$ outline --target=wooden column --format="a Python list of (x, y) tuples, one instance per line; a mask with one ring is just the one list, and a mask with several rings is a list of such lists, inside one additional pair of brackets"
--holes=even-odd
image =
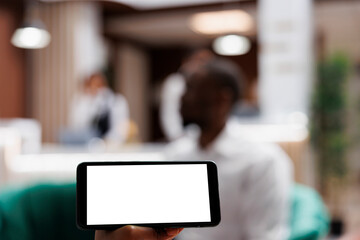
[(68, 111), (73, 97), (79, 86), (80, 81), (87, 75), (101, 68), (103, 55), (99, 54), (101, 50), (101, 35), (99, 30), (100, 24), (100, 10), (95, 2), (75, 2), (67, 1), (39, 5), (39, 17), (45, 24), (52, 37), (50, 45), (43, 49), (37, 50), (33, 50), (30, 62), (32, 71), (31, 94), (32, 107), (31, 116), (40, 121), (43, 131), (43, 140), (46, 142), (56, 142), (58, 136), (59, 130), (67, 125)]

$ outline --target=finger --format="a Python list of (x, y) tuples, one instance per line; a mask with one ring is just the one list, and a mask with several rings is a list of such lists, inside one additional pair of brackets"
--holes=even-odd
[(158, 239), (158, 235), (156, 231), (152, 228), (144, 227), (133, 226), (129, 226), (129, 231), (130, 229), (129, 235), (131, 240), (156, 240)]
[(184, 229), (182, 228), (170, 228), (166, 229), (166, 231), (167, 237), (163, 239), (168, 240), (173, 239), (175, 237)]
[(96, 230), (95, 235), (95, 240), (139, 240), (137, 239), (146, 240), (155, 240), (156, 236), (154, 232), (151, 228), (147, 228), (132, 226), (128, 225), (130, 226), (125, 226), (117, 229), (115, 230)]
[(146, 227), (130, 226), (126, 226), (127, 234), (128, 239), (127, 237), (123, 239), (140, 240), (168, 240), (172, 239), (180, 233), (183, 229), (181, 228), (169, 228), (162, 232), (163, 231), (156, 231), (155, 229)]
[(172, 239), (183, 230), (179, 228), (171, 228), (167, 229), (162, 233), (160, 233), (151, 228), (134, 226), (127, 226), (120, 228), (113, 231), (97, 230), (95, 233), (95, 240), (168, 240)]
[(156, 232), (151, 228), (134, 226), (128, 225), (110, 232), (108, 236), (110, 238), (103, 239), (106, 240), (156, 240)]
[(110, 239), (106, 236), (109, 235), (109, 231), (101, 230), (96, 230), (95, 233), (95, 240), (103, 240)]

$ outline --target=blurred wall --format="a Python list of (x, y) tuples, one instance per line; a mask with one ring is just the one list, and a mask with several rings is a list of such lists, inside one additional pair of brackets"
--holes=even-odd
[(311, 88), (313, 80), (313, 66), (312, 61), (314, 56), (313, 49), (313, 0), (276, 0), (272, 1), (262, 0), (259, 4), (258, 10), (259, 24), (258, 32), (261, 49), (259, 56), (259, 68), (260, 72), (259, 81), (259, 91), (261, 114), (267, 119), (283, 122), (289, 114), (296, 112), (309, 113)]
[(12, 3), (0, 3), (0, 118), (24, 117), (25, 113), (25, 56), (24, 51), (11, 45), (10, 41), (13, 33), (22, 21), (22, 5), (16, 1)]
[(360, 1), (320, 1), (315, 4), (314, 14), (315, 18), (315, 26), (317, 31), (323, 38), (324, 42), (323, 49), (325, 54), (330, 54), (339, 51), (346, 53), (353, 61), (360, 61), (360, 33), (359, 29), (360, 17)]
[(149, 62), (146, 52), (140, 47), (133, 44), (124, 43), (119, 45), (117, 55), (117, 65), (115, 71), (117, 86), (117, 90), (123, 93), (129, 103), (130, 115), (131, 120), (137, 125), (139, 133), (140, 141), (149, 141), (149, 110), (150, 106), (148, 93), (149, 91)]
[(32, 52), (30, 66), (32, 70), (31, 99), (32, 103), (31, 116), (40, 121), (43, 131), (43, 140), (46, 142), (56, 142), (60, 129), (66, 126), (68, 117), (69, 107), (75, 94), (79, 87), (80, 83), (86, 75), (98, 70), (102, 67), (103, 51), (101, 43), (100, 23), (101, 19), (100, 12), (101, 10), (95, 2), (73, 2), (67, 1), (39, 5), (39, 17), (45, 24), (52, 37), (50, 45), (43, 49), (37, 50)]

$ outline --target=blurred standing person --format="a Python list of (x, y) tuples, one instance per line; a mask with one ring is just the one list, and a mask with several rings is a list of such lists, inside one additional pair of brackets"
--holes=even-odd
[(62, 142), (67, 143), (87, 144), (92, 138), (101, 138), (109, 142), (119, 144), (123, 143), (126, 139), (127, 135), (127, 127), (129, 115), (128, 105), (126, 99), (120, 94), (114, 94), (108, 86), (104, 75), (100, 73), (94, 73), (85, 82), (81, 93), (76, 96), (72, 104), (69, 116), (69, 125), (70, 129), (66, 132), (71, 132), (62, 137)]
[(167, 150), (167, 159), (172, 160), (189, 160), (194, 161), (213, 160), (218, 166), (221, 213), (221, 223), (216, 228), (187, 229), (180, 235), (180, 239), (203, 240), (231, 240), (235, 239), (248, 240), (285, 240), (289, 236), (288, 219), (290, 190), (292, 182), (292, 169), (291, 162), (287, 156), (278, 146), (267, 144), (261, 144), (248, 141), (238, 128), (238, 121), (229, 118), (230, 114), (234, 105), (242, 95), (240, 83), (244, 80), (235, 65), (225, 60), (219, 59), (213, 59), (188, 74), (186, 80), (186, 90), (182, 99), (181, 112), (185, 124), (195, 124), (200, 128), (198, 133), (186, 134), (181, 138), (170, 144)]
[(161, 92), (160, 115), (161, 126), (166, 137), (170, 142), (182, 136), (184, 131), (182, 118), (180, 112), (181, 98), (185, 91), (185, 84), (184, 73), (191, 71), (196, 68), (210, 59), (214, 57), (213, 53), (206, 49), (201, 49), (194, 52), (189, 56), (185, 58), (181, 66), (177, 72), (169, 75), (164, 81)]

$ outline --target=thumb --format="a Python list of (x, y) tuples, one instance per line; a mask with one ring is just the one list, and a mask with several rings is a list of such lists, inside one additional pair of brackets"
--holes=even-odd
[(166, 236), (165, 240), (169, 240), (172, 239), (178, 235), (183, 229), (184, 228), (168, 228), (164, 230), (166, 230), (166, 232), (167, 236)]

